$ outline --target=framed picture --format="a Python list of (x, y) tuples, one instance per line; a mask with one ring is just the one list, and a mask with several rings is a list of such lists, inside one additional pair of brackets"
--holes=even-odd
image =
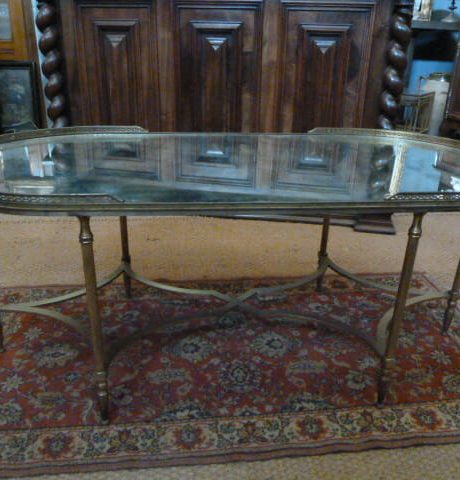
[(433, 0), (416, 0), (414, 5), (413, 16), (413, 20), (422, 21), (430, 21), (432, 13), (432, 6)]
[(13, 39), (12, 30), (12, 21), (10, 9), (9, 0), (0, 0), (0, 41), (10, 41)]
[(2, 133), (8, 133), (23, 130), (27, 130), (40, 128), (40, 113), (36, 71), (34, 62), (4, 61), (0, 61), (0, 128)]

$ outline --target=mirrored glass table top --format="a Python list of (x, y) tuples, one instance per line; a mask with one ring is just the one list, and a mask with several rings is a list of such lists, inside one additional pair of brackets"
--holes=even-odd
[(343, 213), (413, 211), (418, 210), (460, 211), (460, 142), (422, 135), (374, 130), (346, 129), (317, 129), (307, 134), (199, 134), (185, 133), (163, 134), (148, 133), (138, 129), (77, 127), (52, 131), (42, 131), (0, 136), (0, 211), (7, 213), (42, 214), (149, 214), (250, 213), (279, 211), (283, 213), (304, 214), (332, 212)]

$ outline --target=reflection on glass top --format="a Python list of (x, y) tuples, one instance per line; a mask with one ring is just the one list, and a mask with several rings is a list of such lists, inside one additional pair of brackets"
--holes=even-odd
[(137, 133), (59, 135), (0, 144), (0, 193), (31, 195), (108, 195), (116, 202), (140, 203), (223, 202), (252, 203), (256, 202), (363, 203), (383, 202), (409, 194), (434, 194), (440, 192), (460, 192), (460, 151), (455, 147), (414, 140), (396, 135), (374, 137), (368, 132), (351, 134), (341, 133), (326, 134), (320, 132), (304, 135), (256, 134), (159, 134)]

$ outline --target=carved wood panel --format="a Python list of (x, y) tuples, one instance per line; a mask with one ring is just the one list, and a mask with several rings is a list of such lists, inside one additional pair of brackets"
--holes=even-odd
[(176, 124), (179, 131), (254, 131), (258, 129), (260, 85), (262, 29), (262, 1), (199, 1), (177, 1), (173, 3), (177, 29), (175, 36), (177, 57), (176, 73), (178, 77), (177, 110)]
[(94, 2), (71, 2), (75, 12), (75, 33), (74, 42), (77, 64), (72, 64), (79, 82), (73, 92), (73, 115), (75, 123), (107, 125), (138, 125), (156, 131), (159, 127), (157, 63), (154, 14), (152, 2), (137, 4), (128, 8), (110, 5), (94, 6)]
[(282, 22), (283, 26), (282, 45), (282, 61), (281, 68), (282, 86), (280, 98), (280, 130), (286, 131), (304, 132), (316, 127), (327, 126), (356, 126), (362, 123), (371, 45), (372, 24), (375, 6), (371, 3), (343, 2), (304, 2), (282, 1)]
[[(305, 130), (306, 122), (306, 111), (310, 108), (308, 123), (313, 125), (322, 126), (340, 124), (343, 113), (343, 96), (338, 97), (336, 93), (340, 85), (347, 83), (347, 69), (351, 47), (350, 32), (353, 25), (323, 25), (301, 24), (298, 33), (296, 90), (296, 92), (303, 92), (298, 101), (304, 103), (294, 110), (293, 129), (297, 131)], [(316, 108), (311, 111), (313, 104)]]
[[(48, 81), (51, 98), (63, 98), (55, 86), (67, 83), (73, 124), (127, 123), (140, 125), (151, 130), (178, 131), (305, 131), (318, 126), (376, 127), (380, 110), (389, 105), (380, 97), (383, 86), (386, 100), (394, 89), (389, 83), (393, 76), (391, 68), (384, 76), (390, 29), (395, 39), (395, 26), (390, 22), (394, 2), (383, 0), (74, 0), (46, 0), (48, 10), (43, 7), (39, 16), (48, 19), (46, 25), (58, 17), (62, 36), (66, 70), (62, 76), (58, 67), (63, 64), (56, 46), (49, 43), (48, 29), (56, 40), (59, 34), (56, 24), (45, 28), (41, 42), (47, 47), (46, 74), (57, 73)], [(203, 149), (202, 156), (217, 151), (226, 156), (227, 146), (211, 145)], [(51, 11), (49, 5), (59, 4), (59, 16)], [(392, 40), (389, 61), (396, 44)]]

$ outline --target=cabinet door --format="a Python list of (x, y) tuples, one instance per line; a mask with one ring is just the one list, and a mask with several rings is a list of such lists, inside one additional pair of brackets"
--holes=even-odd
[(375, 5), (365, 2), (337, 2), (281, 1), (282, 36), (281, 41), (281, 84), (279, 128), (283, 131), (304, 132), (316, 127), (358, 126), (362, 124), (372, 40), (372, 34)]
[(73, 123), (80, 124), (107, 125), (111, 124), (124, 125), (139, 125), (150, 130), (158, 130), (159, 122), (156, 38), (154, 3), (150, 0), (129, 3), (116, 1), (102, 3), (96, 7), (94, 1), (84, 0), (62, 0), (62, 11), (67, 13), (62, 18)]
[(176, 128), (181, 131), (254, 131), (258, 129), (261, 59), (262, 1), (211, 1), (207, 0), (187, 1), (176, 0), (173, 5), (176, 29), (174, 40), (176, 44), (177, 103), (176, 110)]

